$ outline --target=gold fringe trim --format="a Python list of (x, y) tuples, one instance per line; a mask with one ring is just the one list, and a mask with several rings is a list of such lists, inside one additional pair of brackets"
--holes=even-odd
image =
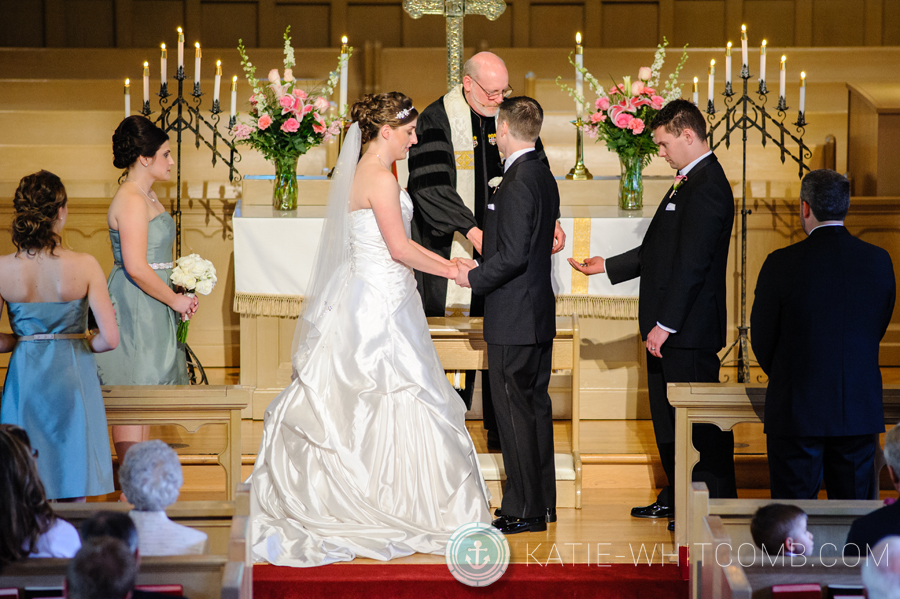
[(296, 295), (262, 294), (242, 292), (236, 292), (233, 307), (234, 312), (240, 315), (257, 316), (269, 316), (291, 318), (297, 318), (301, 312), (305, 298)]
[(599, 296), (593, 295), (569, 294), (556, 296), (556, 316), (568, 316), (576, 312), (579, 317), (588, 317), (621, 320), (636, 320), (638, 316), (638, 297)]
[[(623, 297), (568, 294), (556, 296), (556, 315), (561, 316), (568, 316), (576, 312), (580, 317), (588, 317), (621, 320), (636, 320), (638, 316), (638, 297)], [(238, 315), (294, 318), (298, 317), (302, 309), (304, 301), (303, 296), (236, 292), (233, 307)]]

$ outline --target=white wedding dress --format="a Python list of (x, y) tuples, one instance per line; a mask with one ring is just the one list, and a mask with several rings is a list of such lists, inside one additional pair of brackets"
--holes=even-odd
[[(371, 209), (354, 211), (348, 214), (349, 259), (326, 279), (321, 306), (310, 306), (308, 318), (314, 325), (293, 364), (300, 365), (293, 381), (267, 408), (261, 448), (252, 474), (252, 549), (254, 557), (277, 565), (316, 566), (362, 557), (385, 560), (418, 552), (442, 554), (452, 531), (468, 522), (490, 523), (489, 495), (480, 472), (475, 448), (464, 424), (465, 407), (446, 377), (431, 339), (412, 269), (392, 259)], [(408, 236), (412, 213), (411, 198), (403, 190), (399, 199)]]

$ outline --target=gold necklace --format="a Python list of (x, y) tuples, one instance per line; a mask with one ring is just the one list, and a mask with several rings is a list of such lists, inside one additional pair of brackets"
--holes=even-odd
[(147, 192), (145, 192), (137, 182), (127, 177), (123, 181), (128, 181), (134, 183), (138, 188), (144, 196), (152, 202), (156, 202), (157, 200), (149, 195)]

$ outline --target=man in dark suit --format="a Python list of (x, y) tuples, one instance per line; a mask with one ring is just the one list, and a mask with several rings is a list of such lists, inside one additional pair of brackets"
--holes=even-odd
[(761, 268), (751, 315), (751, 344), (757, 359), (769, 378), (765, 408), (765, 427), (772, 499), (816, 499), (824, 477), (829, 499), (865, 499), (877, 496), (873, 464), (879, 434), (884, 431), (881, 373), (879, 367), (879, 344), (890, 322), (896, 294), (892, 260), (886, 251), (853, 237), (842, 224), (851, 203), (849, 180), (833, 171), (823, 169), (808, 173), (800, 186), (800, 221), (808, 238), (770, 254)]
[(502, 180), (486, 207), (482, 264), (470, 270), (462, 262), (456, 283), (472, 288), (474, 293), (485, 296), (484, 338), (488, 345), (489, 375), (507, 479), (498, 518), (492, 524), (505, 534), (546, 530), (547, 522), (555, 515), (556, 489), (551, 401), (548, 391), (551, 372), (552, 342), (555, 335), (555, 299), (551, 282), (551, 249), (559, 204), (559, 193), (554, 177), (535, 151), (543, 117), (541, 106), (532, 98), (516, 97), (502, 102), (498, 119), (497, 143), (506, 160)]
[[(726, 266), (734, 216), (734, 201), (731, 187), (717, 158), (710, 150), (706, 140), (706, 123), (700, 111), (690, 102), (678, 99), (664, 106), (651, 121), (654, 140), (659, 147), (659, 155), (678, 171), (675, 182), (658, 208), (640, 246), (620, 255), (608, 258), (592, 257), (581, 263), (569, 259), (571, 266), (586, 274), (607, 273), (612, 284), (640, 277), (639, 325), (642, 338), (646, 340), (649, 401), (658, 451), (669, 483), (650, 506), (633, 508), (631, 516), (645, 518), (670, 517), (674, 515), (674, 494), (675, 412), (668, 402), (666, 384), (672, 382), (718, 382), (719, 364), (717, 353), (726, 343)], [(711, 497), (736, 497), (733, 455), (733, 433), (722, 431), (710, 424), (694, 424), (693, 439), (701, 457), (692, 478), (707, 483)]]
[[(900, 535), (900, 501), (896, 501), (854, 521), (850, 529), (843, 552), (847, 556), (861, 555), (866, 556), (883, 538), (893, 535)], [(896, 490), (900, 493), (900, 424), (888, 431), (885, 437), (884, 455), (890, 478)]]

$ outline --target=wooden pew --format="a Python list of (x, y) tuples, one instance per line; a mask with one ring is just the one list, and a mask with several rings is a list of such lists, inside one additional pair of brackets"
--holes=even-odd
[(246, 407), (249, 400), (249, 391), (239, 386), (220, 386), (206, 385), (184, 386), (161, 385), (157, 386), (103, 386), (103, 392), (108, 425), (140, 424), (145, 425), (178, 425), (190, 432), (196, 432), (200, 427), (211, 424), (224, 424), (226, 433), (226, 446), (218, 455), (218, 463), (225, 469), (226, 497), (230, 500), (234, 499), (234, 491), (241, 477), (241, 411)]
[[(676, 500), (675, 527), (675, 542), (678, 547), (687, 547), (690, 517), (688, 511), (690, 503), (691, 475), (694, 467), (699, 460), (699, 454), (693, 446), (692, 433), (693, 423), (714, 423), (722, 430), (730, 430), (740, 422), (763, 422), (766, 385), (703, 383), (669, 383), (668, 398), (676, 412), (675, 485)], [(892, 424), (900, 421), (900, 385), (884, 385), (883, 397), (885, 421)]]
[(713, 599), (758, 599), (770, 597), (772, 585), (815, 583), (825, 587), (830, 584), (861, 585), (861, 567), (866, 558), (854, 558), (818, 557), (788, 556), (774, 557), (762, 555), (757, 547), (752, 550), (730, 536), (720, 516), (713, 515), (702, 518), (702, 534), (703, 552), (692, 563), (692, 598)]
[[(161, 557), (142, 557), (136, 584), (147, 585), (176, 584), (183, 586), (183, 594), (190, 599), (252, 599), (252, 564), (248, 561), (249, 553), (248, 542), (250, 523), (247, 513), (234, 518), (228, 543), (228, 553), (224, 555), (200, 555)], [(26, 559), (8, 565), (0, 574), (0, 588), (49, 587), (62, 587), (68, 563), (68, 559)], [(248, 497), (249, 487), (243, 484), (237, 493)]]
[(693, 569), (694, 559), (697, 555), (704, 529), (704, 518), (716, 515), (736, 547), (753, 542), (750, 532), (750, 523), (756, 510), (771, 503), (780, 503), (794, 505), (804, 510), (808, 515), (808, 528), (814, 535), (816, 557), (832, 558), (841, 556), (852, 521), (884, 506), (881, 500), (782, 500), (760, 499), (710, 499), (705, 482), (693, 482), (691, 491), (689, 509), (688, 544)]
[[(235, 549), (232, 545), (236, 536), (235, 525), (240, 518), (249, 518), (249, 500), (250, 484), (238, 483), (234, 501), (193, 501), (177, 502), (166, 509), (167, 517), (179, 524), (199, 530), (207, 534), (209, 540), (207, 548), (207, 554), (228, 556), (230, 560), (241, 561), (243, 557), (234, 553)], [(53, 508), (57, 515), (79, 529), (84, 521), (100, 511), (129, 512), (132, 508), (131, 504), (120, 502), (91, 502), (89, 503), (54, 503)]]
[[(553, 343), (552, 369), (557, 370), (572, 370), (571, 443), (565, 452), (556, 452), (557, 506), (581, 508), (582, 468), (580, 453), (580, 366), (578, 358), (580, 354), (580, 331), (578, 317), (576, 313), (571, 317), (556, 317), (557, 334)], [(487, 368), (487, 345), (483, 337), (483, 318), (455, 317), (432, 317), (428, 319), (431, 336), (442, 364), (446, 370), (483, 370)], [(498, 507), (502, 496), (502, 481), (505, 476), (501, 455), (496, 453), (478, 455), (482, 471), (492, 495), (492, 506)]]

